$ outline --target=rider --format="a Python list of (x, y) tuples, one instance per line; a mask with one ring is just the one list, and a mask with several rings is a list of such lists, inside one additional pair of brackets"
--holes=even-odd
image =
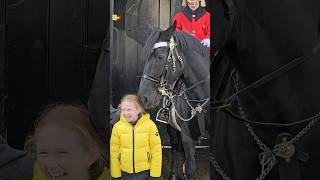
[(205, 0), (183, 0), (182, 2), (182, 6), (185, 7), (182, 11), (178, 12), (173, 18), (173, 20), (177, 22), (176, 30), (181, 30), (190, 34), (194, 36), (201, 41), (202, 44), (206, 47), (210, 47), (210, 13), (206, 11), (204, 7), (206, 6)]

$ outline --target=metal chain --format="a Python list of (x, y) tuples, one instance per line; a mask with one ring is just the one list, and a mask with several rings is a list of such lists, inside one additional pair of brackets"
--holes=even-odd
[[(276, 164), (276, 159), (274, 154), (273, 153), (263, 141), (257, 136), (252, 127), (249, 123), (246, 123), (246, 126), (251, 135), (256, 143), (263, 152), (262, 151), (259, 155), (259, 157), (261, 167), (261, 171), (259, 177), (256, 178), (256, 180), (263, 180), (269, 173)], [(234, 85), (234, 89), (237, 93), (238, 89), (239, 79), (238, 80), (238, 75), (235, 71), (232, 73), (235, 73), (235, 76), (232, 76), (235, 86)], [(237, 95), (236, 99), (239, 110), (241, 110), (240, 114), (241, 116), (246, 118), (246, 115), (243, 109), (238, 96)]]
[(225, 180), (232, 180), (232, 178), (226, 174), (219, 164), (219, 163), (215, 157), (213, 153), (210, 153), (210, 158), (209, 156), (210, 162), (214, 168), (217, 173)]
[(307, 124), (296, 136), (289, 141), (289, 144), (293, 144), (295, 143), (307, 133), (317, 122), (319, 118), (320, 117), (318, 117), (314, 119)]
[[(198, 103), (197, 107), (194, 108), (191, 104), (190, 101), (187, 96), (185, 92), (183, 94), (175, 95), (172, 90), (167, 88), (164, 86), (160, 86), (158, 89), (159, 93), (164, 97), (168, 97), (169, 101), (170, 101), (172, 106), (175, 106), (174, 102), (174, 98), (180, 98), (186, 101), (188, 106), (189, 106), (190, 110), (191, 110), (190, 113), (191, 114), (189, 118), (183, 118), (175, 108), (175, 114), (183, 121), (187, 122), (193, 119), (197, 113), (202, 113), (203, 109), (204, 106), (209, 102), (210, 98), (204, 99), (202, 102), (202, 104)], [(183, 95), (183, 97), (180, 96)]]
[(260, 173), (259, 177), (256, 178), (256, 180), (263, 180), (269, 173), (272, 169), (276, 163), (276, 160), (274, 159), (270, 159), (272, 160), (268, 160), (271, 162), (266, 165), (268, 165), (266, 169), (262, 169), (261, 173)]
[[(260, 153), (259, 156), (260, 163), (261, 167), (261, 171), (259, 177), (256, 178), (256, 180), (263, 180), (269, 173), (272, 169), (276, 163), (276, 161), (275, 157), (273, 153), (268, 147), (265, 143), (263, 143), (261, 139), (258, 137), (249, 123), (246, 123), (246, 126), (251, 135), (256, 143), (263, 152)], [(234, 76), (232, 76), (232, 79), (234, 83), (234, 91), (237, 92), (238, 92), (238, 86), (239, 82), (238, 75), (235, 70), (234, 72), (233, 70)], [(241, 116), (246, 118), (246, 115), (243, 109), (238, 96), (235, 99), (237, 103), (238, 107), (241, 112), (240, 113)]]
[[(248, 122), (246, 126), (250, 134), (254, 139), (254, 140), (259, 147), (263, 152), (260, 153), (259, 156), (261, 167), (261, 171), (260, 175), (255, 179), (257, 180), (261, 180), (265, 178), (266, 177), (277, 162), (275, 157), (277, 153), (276, 152), (280, 149), (274, 148), (271, 151), (268, 147), (261, 139), (257, 136), (252, 127)], [(320, 118), (316, 116), (299, 132), (299, 133), (295, 135), (295, 137), (290, 140), (286, 145), (287, 146), (292, 145), (295, 143), (307, 133), (314, 125), (318, 120)], [(234, 86), (235, 91), (238, 91), (238, 78), (237, 73), (233, 78), (234, 84), (235, 82), (235, 88)], [(242, 107), (240, 101), (238, 97), (236, 97), (238, 107)], [(241, 115), (245, 116), (245, 112), (242, 112)], [(266, 168), (264, 167), (267, 166)]]
[[(317, 122), (319, 118), (315, 118), (306, 125), (299, 133), (295, 135), (296, 136), (286, 143), (289, 145), (294, 144), (298, 141), (306, 134), (310, 131), (310, 130)], [(256, 135), (253, 129), (250, 124), (246, 124), (247, 128), (251, 135), (254, 139), (255, 140), (257, 145), (259, 146), (261, 150), (266, 151), (264, 150), (269, 150), (269, 149), (266, 144), (264, 144), (260, 138)], [(271, 150), (274, 152), (276, 149)]]
[(225, 180), (232, 180), (224, 171), (220, 166), (218, 162), (214, 156), (213, 153), (210, 153), (210, 162), (218, 174)]
[[(260, 157), (260, 162), (262, 166), (262, 170), (258, 179), (256, 180), (261, 180), (265, 178), (266, 176), (271, 170), (276, 163), (275, 158), (276, 155), (279, 150), (278, 148), (273, 148), (271, 151), (267, 146), (267, 145), (263, 143), (261, 139), (256, 135), (253, 129), (250, 125), (251, 124), (246, 124), (247, 128), (251, 135), (254, 139), (256, 143), (263, 152), (258, 155), (261, 155), (263, 157)], [(320, 118), (315, 118), (306, 125), (299, 133), (295, 135), (295, 137), (290, 140), (286, 145), (287, 146), (295, 144), (298, 141), (306, 134), (310, 131), (310, 130), (315, 124), (318, 120)], [(268, 156), (269, 160), (267, 160), (269, 163), (268, 162), (267, 167), (265, 170), (264, 168), (261, 159), (263, 159), (266, 154), (270, 155)]]
[[(176, 109), (175, 111), (176, 115), (183, 121), (187, 122), (194, 118), (197, 113), (203, 113), (198, 110), (199, 108), (203, 109), (203, 108), (208, 102), (210, 98), (208, 98), (207, 100), (200, 105), (197, 106), (199, 107), (194, 108), (190, 103), (188, 100), (186, 100), (188, 105), (191, 110), (191, 116), (188, 118), (183, 118), (179, 113)], [(176, 96), (168, 96), (168, 97), (171, 102), (172, 106), (176, 106), (174, 104), (174, 97)]]
[[(256, 178), (256, 180), (263, 180), (269, 173), (276, 163), (275, 155), (274, 154), (273, 150), (270, 150), (266, 144), (262, 142), (262, 141), (256, 134), (250, 124), (246, 124), (246, 126), (251, 135), (256, 143), (263, 152), (260, 153), (259, 156), (261, 168), (261, 171), (259, 177)], [(266, 169), (265, 167), (266, 165)]]
[(263, 143), (261, 139), (256, 135), (252, 127), (249, 123), (246, 124), (247, 130), (248, 130), (250, 134), (253, 138), (256, 143), (262, 151), (270, 151), (270, 150), (267, 146), (267, 145)]
[[(277, 151), (281, 150), (275, 147), (271, 150), (270, 150), (266, 144), (262, 142), (262, 140), (258, 137), (249, 123), (246, 124), (247, 129), (254, 140), (259, 147), (263, 152), (260, 153), (259, 156), (261, 167), (261, 171), (260, 175), (255, 179), (258, 180), (263, 180), (269, 173), (276, 164), (277, 163), (276, 158)], [(310, 121), (303, 129), (296, 134), (294, 138), (293, 138), (284, 145), (286, 146), (293, 145), (309, 132), (311, 128), (315, 125), (320, 117), (319, 116), (320, 112), (316, 116), (308, 118)], [(227, 180), (231, 180), (231, 178), (230, 177), (226, 175), (213, 155), (214, 154), (210, 154), (210, 161), (213, 166), (218, 174), (224, 179)], [(238, 78), (237, 73), (235, 76), (232, 76), (235, 85), (233, 89), (237, 92), (235, 94), (239, 93), (238, 92)], [(237, 94), (235, 98), (237, 101), (238, 107), (242, 107)], [(240, 112), (241, 116), (245, 116), (245, 112)]]
[[(258, 137), (249, 123), (246, 123), (247, 128), (254, 140), (259, 147), (262, 151), (259, 155), (259, 158), (261, 167), (261, 171), (259, 177), (256, 178), (256, 180), (262, 180), (268, 175), (271, 170), (276, 164), (277, 163), (276, 160), (275, 156), (271, 150), (270, 150), (266, 144), (262, 142), (262, 140)], [(234, 70), (235, 75), (233, 76), (232, 77), (234, 84), (235, 84), (234, 89), (237, 93), (239, 90), (238, 88), (239, 80), (238, 74)], [(240, 102), (240, 100), (238, 96), (234, 99), (236, 99), (240, 113), (241, 116), (245, 118), (246, 118), (246, 115)]]

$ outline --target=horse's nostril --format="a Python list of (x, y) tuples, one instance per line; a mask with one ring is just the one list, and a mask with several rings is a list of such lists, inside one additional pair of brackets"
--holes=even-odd
[(147, 97), (143, 96), (141, 97), (140, 98), (140, 99), (143, 105), (145, 105), (147, 102)]

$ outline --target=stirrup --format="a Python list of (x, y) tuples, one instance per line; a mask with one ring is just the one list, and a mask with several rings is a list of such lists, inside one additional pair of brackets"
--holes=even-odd
[(208, 140), (208, 135), (207, 134), (203, 136), (202, 134), (199, 138), (198, 136), (198, 139), (196, 141), (196, 145), (202, 145), (204, 141)]
[[(165, 108), (160, 108), (157, 113), (156, 117), (156, 121), (162, 122), (163, 123), (168, 124), (170, 119), (170, 113), (169, 109)], [(168, 116), (166, 117), (162, 116), (164, 115)]]

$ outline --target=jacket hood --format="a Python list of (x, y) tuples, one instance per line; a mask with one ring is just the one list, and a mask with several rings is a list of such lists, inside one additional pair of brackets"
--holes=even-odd
[[(142, 114), (141, 118), (139, 118), (136, 122), (136, 124), (142, 123), (142, 122), (150, 120), (150, 114), (146, 113), (145, 113), (143, 114)], [(122, 113), (120, 115), (120, 121), (126, 123), (130, 124), (131, 126), (131, 123), (127, 121), (124, 117)]]

